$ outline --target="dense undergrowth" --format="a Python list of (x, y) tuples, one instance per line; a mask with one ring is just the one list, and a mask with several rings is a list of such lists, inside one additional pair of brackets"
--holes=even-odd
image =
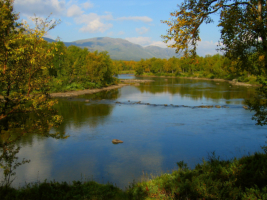
[(207, 161), (203, 160), (203, 163), (199, 164), (193, 169), (189, 169), (183, 161), (177, 163), (178, 169), (169, 174), (167, 173), (155, 178), (143, 182), (132, 184), (124, 191), (111, 184), (99, 184), (93, 181), (85, 182), (74, 181), (72, 184), (64, 182), (60, 183), (56, 182), (46, 182), (33, 184), (29, 184), (23, 187), (16, 189), (9, 187), (0, 186), (0, 193), (1, 199), (78, 199), (137, 199), (225, 199), (267, 199), (267, 153), (255, 153), (254, 155), (246, 156), (239, 159), (225, 160), (221, 160), (213, 154), (209, 158)]

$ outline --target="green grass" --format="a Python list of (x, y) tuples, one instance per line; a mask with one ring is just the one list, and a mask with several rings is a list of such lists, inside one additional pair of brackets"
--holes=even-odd
[(256, 153), (253, 155), (243, 157), (239, 159), (225, 160), (221, 160), (212, 153), (207, 161), (203, 160), (203, 163), (199, 164), (193, 169), (189, 169), (185, 163), (181, 162), (177, 163), (179, 169), (170, 173), (166, 173), (139, 183), (132, 184), (124, 191), (111, 184), (99, 184), (93, 181), (84, 182), (74, 181), (72, 184), (64, 182), (60, 183), (56, 182), (46, 182), (35, 184), (29, 184), (21, 188), (17, 189), (9, 187), (0, 187), (0, 196), (2, 200), (9, 199), (62, 199), (92, 199), (96, 200), (115, 199), (131, 199), (135, 200), (142, 199), (227, 199), (267, 199), (267, 153)]

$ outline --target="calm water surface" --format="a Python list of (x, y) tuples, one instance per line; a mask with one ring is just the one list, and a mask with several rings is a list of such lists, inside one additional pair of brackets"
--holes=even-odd
[[(28, 136), (21, 141), (22, 148), (19, 157), (30, 159), (30, 163), (18, 168), (14, 185), (22, 185), (26, 182), (33, 182), (46, 180), (66, 181), (81, 180), (81, 178), (89, 180), (93, 179), (100, 183), (112, 182), (123, 189), (134, 181), (141, 181), (144, 174), (149, 174), (157, 175), (177, 169), (176, 162), (183, 160), (192, 168), (204, 158), (207, 158), (209, 153), (215, 151), (218, 156), (226, 159), (251, 154), (262, 149), (259, 147), (265, 144), (267, 127), (256, 126), (255, 121), (251, 120), (253, 113), (243, 108), (244, 99), (253, 97), (254, 88), (231, 86), (230, 83), (198, 80), (154, 78), (155, 82), (142, 84), (138, 86), (127, 86), (120, 89), (91, 95), (85, 95), (69, 99), (59, 99), (58, 111), (65, 119), (63, 125), (56, 131), (61, 131), (70, 137), (64, 140), (57, 140), (50, 138), (45, 138), (35, 135)], [(224, 108), (196, 108), (201, 105), (214, 105), (227, 106)], [(125, 142), (117, 145), (112, 144), (112, 139), (119, 139)], [(134, 78), (133, 76), (123, 75), (119, 78)], [(85, 99), (90, 99), (90, 103), (85, 103)], [(137, 104), (138, 100), (142, 102)]]

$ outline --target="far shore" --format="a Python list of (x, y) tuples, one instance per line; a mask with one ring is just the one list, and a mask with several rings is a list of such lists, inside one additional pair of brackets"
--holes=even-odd
[[(127, 79), (123, 79), (119, 81), (123, 82), (121, 84), (113, 85), (106, 87), (95, 89), (88, 89), (75, 91), (59, 92), (55, 93), (51, 93), (48, 95), (52, 98), (63, 97), (72, 97), (87, 94), (92, 94), (97, 93), (103, 91), (111, 90), (120, 88), (124, 86), (131, 85), (134, 83), (136, 84), (133, 84), (137, 86), (140, 84), (138, 83), (154, 82), (154, 80), (145, 80)], [(191, 79), (204, 80), (208, 80), (220, 82), (228, 82), (233, 85), (246, 86), (252, 86), (257, 87), (260, 85), (244, 83), (240, 82), (227, 80), (221, 79), (211, 79), (207, 78), (189, 77), (182, 77), (162, 76), (151, 76), (143, 75), (141, 76), (136, 76), (139, 77), (151, 77), (170, 78), (176, 78)], [(0, 99), (3, 99), (3, 96), (0, 95)]]
[(233, 85), (244, 86), (249, 86), (257, 87), (261, 86), (257, 84), (252, 84), (240, 82), (235, 81), (235, 79), (233, 80), (217, 79), (216, 78), (212, 79), (208, 78), (192, 77), (187, 77), (171, 76), (155, 76), (151, 75), (153, 76), (147, 75), (138, 75), (140, 76), (135, 75), (138, 77), (149, 77), (166, 78), (177, 78), (190, 79), (203, 80), (207, 80), (221, 82), (228, 82)]
[(112, 85), (110, 86), (97, 89), (88, 89), (76, 91), (72, 91), (62, 92), (48, 94), (53, 98), (60, 97), (70, 97), (82, 95), (87, 94), (91, 94), (114, 89), (117, 89), (130, 84), (134, 83), (138, 83), (153, 82), (153, 80), (145, 80), (127, 79), (122, 79), (121, 82), (123, 82), (123, 83), (116, 85)]

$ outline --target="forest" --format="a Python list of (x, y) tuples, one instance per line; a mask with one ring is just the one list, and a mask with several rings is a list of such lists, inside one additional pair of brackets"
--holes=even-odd
[[(51, 78), (50, 83), (50, 92), (62, 91), (62, 92), (66, 91), (83, 89), (98, 88), (105, 86), (111, 85), (117, 83), (117, 79), (112, 76), (117, 73), (117, 71), (113, 62), (107, 52), (91, 52), (86, 48), (82, 49), (76, 46), (72, 46), (66, 47), (63, 42), (57, 42), (55, 47), (52, 52), (54, 56), (50, 63), (48, 63), (48, 71)], [(47, 43), (48, 47), (54, 45), (50, 43)]]
[(54, 44), (44, 41), (45, 45), (49, 48), (53, 45), (55, 45), (52, 51), (54, 56), (48, 64), (47, 62), (50, 79), (49, 85), (50, 87), (50, 92), (60, 92), (85, 89), (98, 88), (118, 83), (118, 80), (113, 76), (115, 76), (121, 73), (135, 73), (136, 75), (157, 76), (195, 77), (202, 78), (208, 78), (212, 79), (217, 78), (229, 80), (236, 79), (240, 82), (247, 82), (253, 84), (257, 83), (256, 77), (245, 70), (242, 71), (237, 68), (237, 63), (224, 56), (219, 54), (213, 55), (207, 55), (204, 57), (196, 56), (195, 58), (189, 57), (172, 57), (168, 59), (155, 58), (155, 57), (149, 59), (137, 61), (133, 61), (111, 60), (107, 51), (103, 52), (91, 52), (86, 48), (82, 48), (75, 46), (66, 47), (63, 42), (59, 41)]
[(189, 77), (208, 78), (212, 79), (216, 78), (229, 80), (236, 79), (240, 82), (248, 82), (252, 84), (257, 83), (256, 76), (252, 75), (245, 70), (239, 70), (237, 66), (237, 62), (233, 61), (226, 57), (217, 53), (216, 55), (207, 55), (204, 57), (196, 56), (195, 58), (189, 57), (179, 57), (181, 58), (174, 57), (167, 59), (153, 58), (139, 61), (134, 63), (129, 64), (125, 62), (119, 66), (116, 66), (121, 70), (125, 70), (134, 69), (136, 75), (157, 76), (168, 76), (185, 77)]

